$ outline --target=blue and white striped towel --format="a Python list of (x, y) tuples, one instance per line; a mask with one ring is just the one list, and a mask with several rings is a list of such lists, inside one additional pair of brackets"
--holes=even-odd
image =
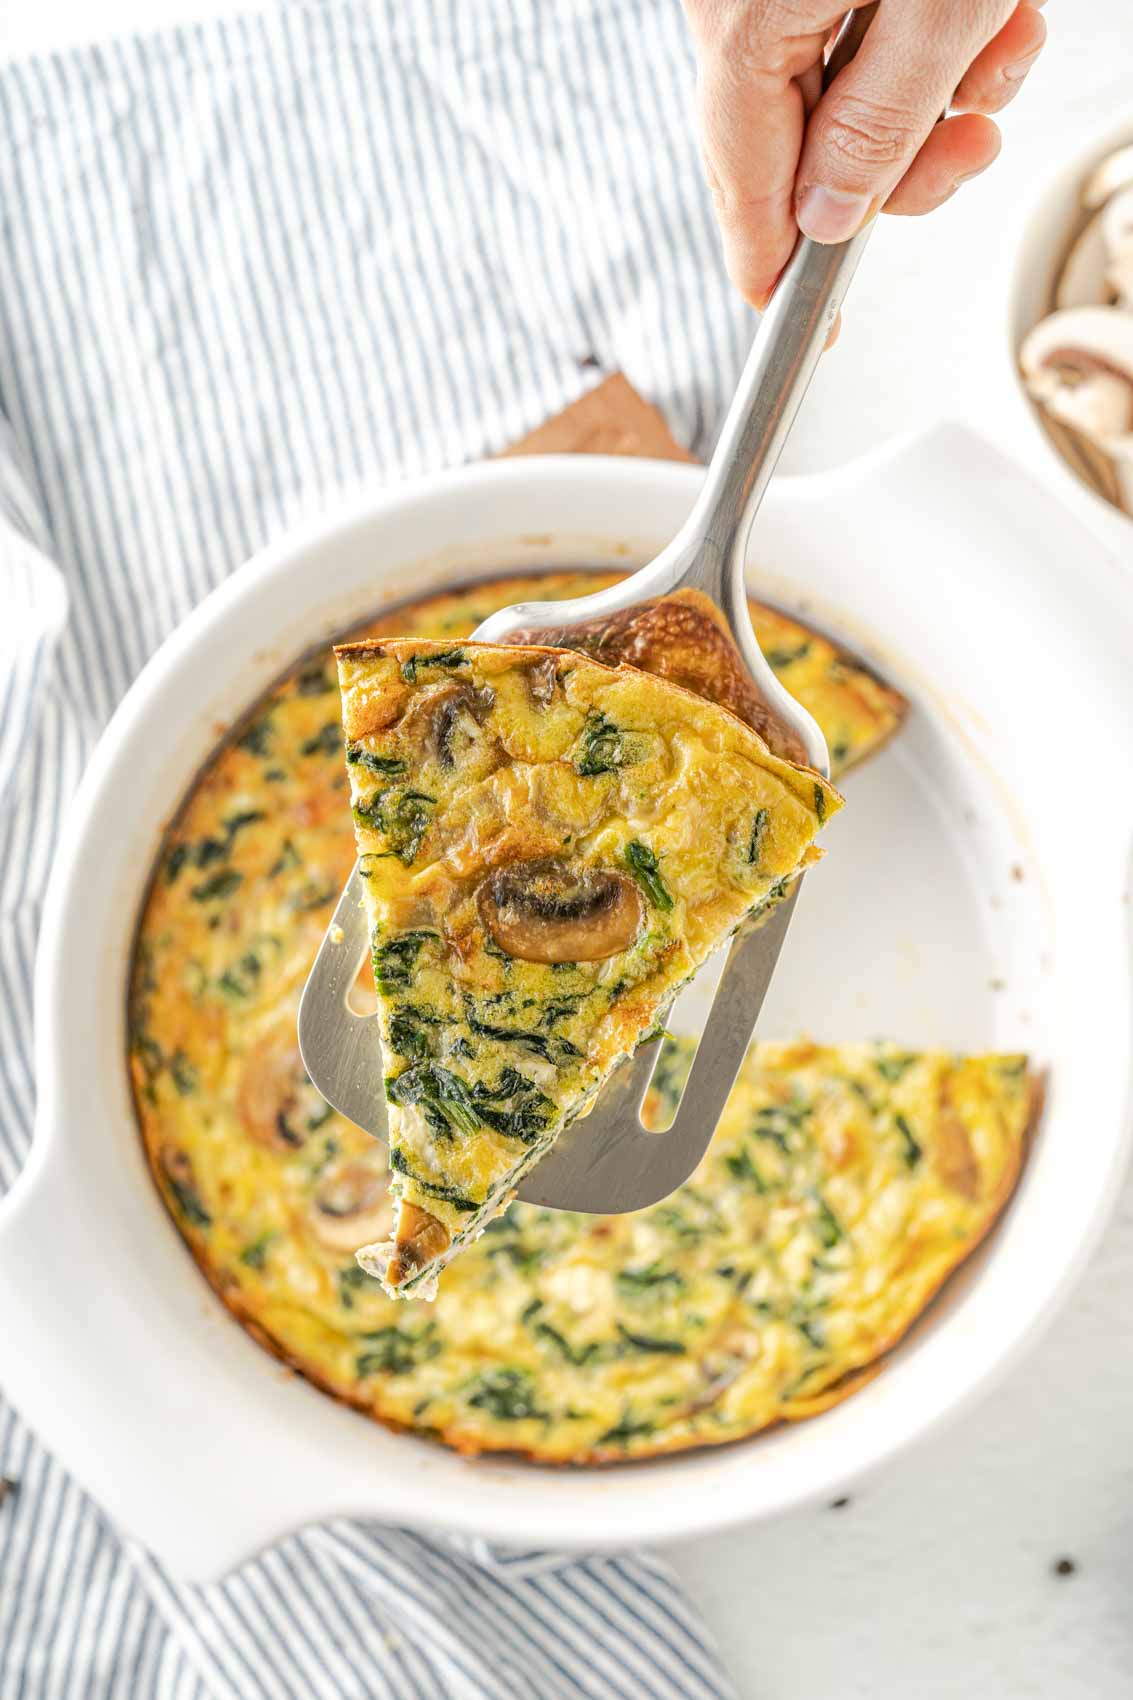
[[(310, 0), (255, 15), (9, 67), (0, 73), (0, 509), (0, 891), (0, 1191), (14, 1179), (32, 1129), (31, 970), (48, 847), (98, 733), (149, 653), (206, 592), (299, 514), (376, 484), (495, 451), (574, 399), (601, 370), (623, 369), (687, 441), (705, 446), (736, 377), (751, 326), (723, 277), (692, 127), (692, 66), (677, 0)], [(608, 1700), (719, 1700), (732, 1690), (668, 1569), (648, 1556), (582, 1559), (499, 1553), (348, 1522), (300, 1533), (214, 1587), (183, 1587), (121, 1539), (9, 1410), (0, 1409), (0, 1473), (19, 1483), (0, 1506), (0, 1700), (318, 1700), (601, 1696)]]

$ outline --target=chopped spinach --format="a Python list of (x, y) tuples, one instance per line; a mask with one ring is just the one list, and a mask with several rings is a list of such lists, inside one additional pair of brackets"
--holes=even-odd
[(333, 756), (342, 749), (342, 734), (339, 722), (333, 721), (325, 724), (316, 734), (301, 745), (300, 753), (304, 756), (312, 756), (316, 755)]
[(386, 812), (382, 825), (392, 852), (404, 866), (410, 866), (415, 859), (431, 819), (431, 811), (437, 800), (431, 796), (417, 791), (408, 790), (399, 793), (393, 805)]
[(387, 995), (406, 988), (410, 985), (420, 951), (427, 940), (438, 936), (434, 931), (422, 929), (400, 934), (387, 942), (375, 947), (372, 958), (375, 982), (378, 992)]
[(407, 683), (413, 684), (417, 682), (418, 670), (426, 668), (441, 668), (445, 669), (468, 665), (468, 658), (462, 649), (457, 648), (432, 654), (423, 654), (412, 656), (403, 661), (400, 669), (402, 677)]
[(434, 1131), (450, 1139), (454, 1132), (469, 1134), (476, 1132), (481, 1125), (468, 1086), (461, 1078), (436, 1063), (419, 1062), (395, 1077), (386, 1079), (386, 1094), (391, 1101), (403, 1107), (414, 1106), (419, 1108)]
[(738, 1151), (730, 1153), (725, 1157), (725, 1164), (729, 1172), (735, 1179), (752, 1185), (757, 1193), (764, 1194), (768, 1191), (767, 1183), (760, 1173), (748, 1148), (744, 1146)]
[(190, 846), (184, 843), (180, 843), (171, 847), (165, 862), (165, 879), (167, 884), (173, 884), (189, 858), (190, 852)]
[(658, 1259), (648, 1265), (637, 1268), (628, 1268), (618, 1271), (616, 1278), (617, 1289), (625, 1296), (637, 1296), (663, 1286), (669, 1286), (679, 1290), (685, 1284), (678, 1271), (665, 1267)]
[(472, 1089), (472, 1097), (482, 1123), (507, 1136), (516, 1138), (527, 1144), (537, 1143), (554, 1115), (554, 1103), (529, 1080), (510, 1066), (503, 1070), (494, 1088), (480, 1081)]
[[(545, 1005), (540, 1018), (540, 1025), (545, 1028), (552, 1028), (561, 1021), (574, 1015), (584, 1000), (583, 995), (575, 997), (558, 999)], [(560, 970), (571, 967), (571, 964), (556, 963), (549, 965), (553, 970)]]
[(598, 1437), (597, 1444), (615, 1444), (627, 1446), (631, 1439), (652, 1435), (655, 1431), (655, 1424), (646, 1418), (633, 1418), (631, 1407), (627, 1404), (618, 1422)]
[(545, 1420), (548, 1414), (538, 1407), (534, 1380), (527, 1370), (516, 1367), (493, 1367), (482, 1372), (473, 1384), (474, 1390), (468, 1393), (467, 1402), (472, 1407), (485, 1410), (495, 1419), (501, 1421), (513, 1421), (537, 1418)]
[(537, 1032), (508, 1028), (488, 1023), (469, 1013), (467, 1020), (469, 1030), (477, 1036), (503, 1042), (514, 1042), (522, 1045), (548, 1062), (554, 1061), (549, 1039)]
[(894, 1083), (898, 1082), (916, 1061), (916, 1056), (912, 1054), (906, 1054), (889, 1057), (882, 1056), (875, 1059), (875, 1066), (878, 1072), (887, 1082)]
[(619, 1322), (616, 1328), (623, 1344), (629, 1350), (648, 1354), (685, 1355), (687, 1349), (680, 1341), (643, 1335), (632, 1332)]
[(673, 899), (662, 880), (656, 855), (651, 848), (635, 840), (626, 845), (625, 858), (628, 866), (654, 906), (663, 912), (672, 911)]
[(809, 654), (811, 646), (809, 641), (804, 641), (795, 648), (780, 647), (765, 651), (765, 659), (774, 670), (779, 671), (804, 658)]
[(826, 1338), (820, 1323), (812, 1316), (800, 1315), (791, 1318), (793, 1324), (813, 1348), (819, 1350), (824, 1350), (827, 1344)]
[(582, 1053), (567, 1040), (560, 1038), (549, 1038), (535, 1031), (508, 1028), (484, 1022), (477, 1017), (471, 1015), (467, 1017), (469, 1030), (477, 1036), (504, 1042), (513, 1042), (521, 1045), (548, 1062), (555, 1062), (557, 1050), (560, 1059), (564, 1056), (577, 1056)]
[(262, 971), (262, 961), (255, 951), (249, 950), (237, 962), (226, 969), (217, 982), (220, 988), (229, 999), (241, 1000), (251, 996), (257, 985)]
[(321, 661), (305, 666), (297, 676), (296, 685), (297, 694), (304, 696), (312, 696), (326, 694), (336, 689), (336, 684), (325, 663)]
[[(227, 861), (232, 851), (237, 835), (246, 827), (266, 818), (264, 811), (246, 809), (222, 820), (223, 837), (207, 835), (196, 843), (180, 843), (171, 848), (165, 863), (165, 877), (168, 884), (174, 883), (182, 869), (187, 865), (203, 869), (215, 863)], [(200, 888), (194, 888), (190, 894), (197, 898)]]
[(240, 1263), (250, 1269), (261, 1271), (265, 1266), (267, 1252), (271, 1244), (279, 1237), (276, 1232), (267, 1231), (249, 1244), (239, 1255)]
[(583, 776), (598, 776), (632, 764), (635, 758), (624, 733), (605, 714), (592, 712), (587, 718), (580, 737), (580, 748), (574, 763), (576, 771)]
[(524, 1240), (522, 1223), (509, 1213), (495, 1218), (486, 1227), (482, 1242), (484, 1252), (490, 1259), (501, 1258), (507, 1261), (516, 1269), (525, 1274), (533, 1272), (544, 1261), (545, 1249), (540, 1243), (529, 1244)]
[(178, 1049), (169, 1059), (169, 1072), (175, 1088), (180, 1096), (185, 1097), (193, 1095), (198, 1088), (199, 1078), (197, 1070), (183, 1050)]
[(283, 872), (302, 865), (302, 857), (289, 837), (284, 839), (280, 853), (269, 870), (268, 878), (274, 878)]
[(775, 1145), (785, 1153), (789, 1153), (795, 1142), (794, 1136), (801, 1133), (812, 1112), (812, 1106), (804, 1100), (797, 1100), (787, 1104), (764, 1105), (757, 1109), (751, 1130), (757, 1137)]
[(554, 1326), (540, 1319), (531, 1323), (531, 1331), (536, 1338), (551, 1346), (562, 1356), (565, 1361), (576, 1367), (582, 1367), (595, 1361), (601, 1354), (601, 1347), (597, 1341), (591, 1341), (580, 1347), (576, 1347)]
[(760, 860), (763, 840), (770, 822), (770, 811), (765, 807), (761, 807), (755, 813), (748, 846), (747, 859), (749, 864), (757, 865)]
[(831, 1248), (844, 1238), (844, 1232), (836, 1216), (820, 1192), (816, 1189), (812, 1195), (816, 1207), (818, 1232), (825, 1248)]
[(306, 913), (322, 908), (340, 895), (340, 888), (333, 884), (321, 883), (316, 879), (308, 879), (297, 892), (292, 895), (289, 905), (293, 913)]
[(389, 1035), (392, 1048), (402, 1055), (417, 1061), (425, 1060), (432, 1054), (433, 1043), (427, 1027), (438, 1024), (438, 1017), (409, 1006), (401, 1006), (392, 1013), (389, 1022)]
[(827, 805), (825, 791), (822, 785), (816, 782), (814, 786), (814, 807), (818, 822), (821, 824), (825, 821)]
[(273, 731), (272, 716), (268, 713), (250, 724), (236, 740), (237, 746), (248, 753), (263, 758), (269, 753)]
[(366, 750), (359, 742), (346, 745), (346, 762), (351, 765), (357, 765), (376, 775), (394, 777), (404, 774), (407, 770), (407, 763), (401, 759), (376, 754)]
[(221, 870), (196, 886), (190, 888), (189, 896), (195, 901), (206, 902), (225, 898), (233, 894), (243, 882), (243, 874), (237, 870), (227, 868)]
[(902, 1139), (904, 1160), (910, 1169), (915, 1168), (923, 1156), (923, 1148), (914, 1135), (911, 1127), (906, 1117), (900, 1113), (896, 1113), (894, 1118), (895, 1124)]
[(441, 1353), (442, 1344), (436, 1337), (436, 1322), (428, 1322), (416, 1331), (394, 1324), (363, 1334), (367, 1347), (356, 1359), (356, 1374), (362, 1378), (376, 1374), (405, 1375)]
[(380, 1282), (363, 1269), (356, 1262), (337, 1271), (337, 1281), (339, 1301), (343, 1308), (349, 1310), (354, 1308), (354, 1295), (361, 1289), (369, 1288), (380, 1289)]
[(431, 1182), (414, 1174), (408, 1165), (407, 1160), (399, 1147), (391, 1147), (389, 1155), (390, 1168), (403, 1174), (428, 1195), (448, 1203), (460, 1212), (471, 1212), (480, 1208), (480, 1204), (459, 1193), (455, 1188)]
[(193, 1176), (190, 1160), (184, 1152), (174, 1151), (163, 1155), (162, 1169), (173, 1199), (179, 1211), (191, 1225), (201, 1228), (211, 1227), (212, 1219), (197, 1190)]

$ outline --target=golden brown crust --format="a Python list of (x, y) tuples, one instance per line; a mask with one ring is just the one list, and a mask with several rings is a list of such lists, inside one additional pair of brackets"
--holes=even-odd
[(806, 751), (797, 735), (773, 713), (748, 674), (715, 606), (699, 592), (683, 591), (666, 598), (648, 600), (585, 625), (515, 634), (514, 642), (552, 642), (558, 646), (575, 649), (608, 666), (631, 665), (725, 708), (754, 729), (776, 755), (805, 764)]

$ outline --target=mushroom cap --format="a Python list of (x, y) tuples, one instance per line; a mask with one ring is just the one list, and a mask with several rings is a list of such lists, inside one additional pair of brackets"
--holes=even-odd
[(1084, 206), (1089, 209), (1101, 207), (1114, 195), (1126, 186), (1133, 185), (1133, 143), (1110, 154), (1097, 166), (1084, 187), (1081, 198)]
[(540, 858), (499, 867), (482, 882), (476, 895), (481, 919), (497, 946), (509, 956), (536, 963), (589, 962), (604, 960), (628, 948), (637, 936), (643, 919), (643, 901), (633, 878), (614, 869), (572, 865), (558, 858)]
[(1081, 431), (1114, 455), (1133, 455), (1133, 315), (1111, 307), (1080, 307), (1053, 314), (1038, 324), (1025, 339), (1020, 356), (1023, 375), (1031, 394), (1057, 418)]
[(1105, 211), (1101, 210), (1095, 212), (1076, 237), (1059, 272), (1054, 292), (1055, 309), (1063, 310), (1090, 305), (1100, 305), (1106, 302), (1106, 270), (1110, 257), (1105, 238)]
[(1103, 240), (1107, 255), (1111, 258), (1118, 256), (1133, 244), (1133, 184), (1108, 202), (1100, 214)]
[(1124, 312), (1133, 312), (1133, 241), (1131, 241), (1113, 257), (1106, 269), (1105, 278), (1110, 288), (1117, 297), (1117, 304)]
[(310, 1207), (310, 1222), (316, 1238), (329, 1251), (352, 1253), (364, 1244), (389, 1233), (393, 1218), (392, 1206), (388, 1196), (388, 1171), (363, 1158), (346, 1158), (330, 1167), (319, 1180)]

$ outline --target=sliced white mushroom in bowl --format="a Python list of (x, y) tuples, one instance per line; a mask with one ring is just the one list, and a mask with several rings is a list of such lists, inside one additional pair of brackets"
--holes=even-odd
[(1043, 411), (1048, 431), (1063, 458), (1106, 500), (1133, 515), (1133, 144), (1111, 151), (1092, 171), (1079, 195), (1085, 218), (1060, 267), (1053, 291), (1054, 312), (1037, 324), (1025, 338), (1019, 356), (1026, 389)]
[(1054, 313), (1038, 324), (1025, 340), (1021, 353), (1021, 365), (1029, 391), (1056, 419), (1079, 430), (1115, 458), (1133, 459), (1133, 314), (1099, 306), (1076, 308)]

